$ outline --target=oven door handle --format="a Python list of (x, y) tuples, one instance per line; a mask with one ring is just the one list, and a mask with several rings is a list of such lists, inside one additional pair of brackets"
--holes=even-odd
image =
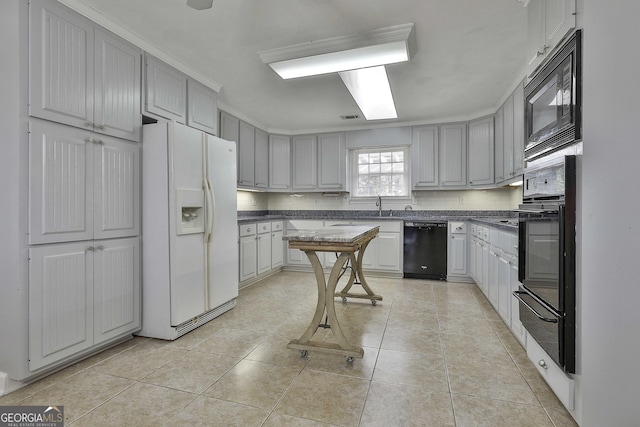
[(558, 319), (556, 318), (548, 318), (544, 317), (538, 313), (535, 309), (520, 297), (519, 294), (525, 294), (530, 295), (526, 292), (517, 290), (512, 293), (515, 298), (516, 298), (529, 310), (538, 318), (543, 321), (551, 323), (558, 323)]
[(512, 211), (512, 212), (521, 213), (528, 213), (545, 214), (549, 214), (558, 213), (558, 210), (540, 209), (517, 209)]

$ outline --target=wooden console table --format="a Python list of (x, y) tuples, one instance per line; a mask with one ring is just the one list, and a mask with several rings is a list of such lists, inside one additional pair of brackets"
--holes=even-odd
[[(360, 347), (350, 344), (341, 329), (336, 315), (334, 299), (336, 295), (346, 301), (346, 297), (370, 299), (374, 305), (378, 301), (383, 300), (381, 296), (375, 294), (367, 284), (362, 271), (362, 258), (365, 250), (370, 241), (378, 235), (379, 226), (361, 225), (346, 225), (325, 227), (311, 230), (290, 230), (283, 236), (283, 240), (287, 240), (289, 249), (298, 249), (304, 251), (309, 259), (314, 271), (318, 289), (318, 301), (314, 315), (309, 326), (300, 338), (290, 341), (286, 348), (299, 350), (304, 357), (309, 350), (343, 355), (347, 356), (347, 361), (352, 362), (354, 358), (363, 358), (364, 350)], [(340, 254), (331, 270), (327, 281), (323, 269), (316, 252), (332, 252)], [(338, 344), (310, 341), (319, 327), (330, 328)], [(335, 293), (336, 286), (347, 261), (351, 261), (351, 274), (347, 284), (343, 290)], [(356, 294), (348, 292), (354, 283), (361, 284), (366, 294)], [(326, 324), (321, 324), (322, 317), (326, 314)]]

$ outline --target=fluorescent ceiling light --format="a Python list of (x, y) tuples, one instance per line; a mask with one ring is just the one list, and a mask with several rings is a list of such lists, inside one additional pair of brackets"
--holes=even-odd
[(203, 10), (208, 9), (212, 7), (213, 0), (187, 0), (187, 5), (197, 10)]
[(409, 61), (414, 51), (415, 37), (413, 29), (415, 25), (411, 23), (375, 30), (354, 35), (327, 39), (259, 52), (261, 60), (272, 67), (282, 78), (286, 79), (332, 73), (401, 62)]
[(397, 115), (387, 74), (384, 66), (379, 66), (375, 67), (339, 72), (341, 78), (367, 120), (395, 119)]

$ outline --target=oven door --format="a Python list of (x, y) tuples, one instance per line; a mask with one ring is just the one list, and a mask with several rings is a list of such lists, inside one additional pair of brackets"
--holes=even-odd
[(520, 320), (531, 338), (535, 340), (559, 366), (564, 367), (565, 363), (564, 341), (564, 317), (522, 286), (512, 294), (519, 300), (519, 312)]

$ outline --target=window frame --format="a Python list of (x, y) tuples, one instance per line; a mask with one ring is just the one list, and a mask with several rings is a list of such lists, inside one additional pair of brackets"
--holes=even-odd
[(359, 196), (357, 192), (358, 188), (358, 180), (359, 176), (358, 159), (359, 154), (364, 153), (380, 153), (392, 151), (403, 151), (403, 156), (404, 170), (402, 174), (404, 176), (406, 195), (396, 196), (381, 196), (383, 200), (396, 201), (410, 201), (412, 197), (411, 191), (411, 160), (410, 162), (411, 149), (411, 145), (399, 145), (395, 146), (387, 146), (365, 147), (353, 148), (348, 150), (349, 168), (349, 181), (350, 201), (357, 202), (369, 202), (372, 200), (376, 200), (378, 196)]

